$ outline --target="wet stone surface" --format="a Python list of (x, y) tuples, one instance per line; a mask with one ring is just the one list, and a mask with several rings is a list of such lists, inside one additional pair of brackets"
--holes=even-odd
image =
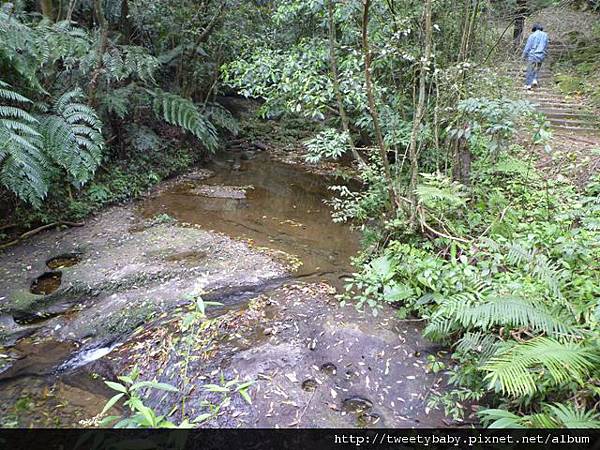
[[(325, 283), (294, 283), (283, 286), (252, 301), (247, 308), (230, 312), (220, 318), (203, 336), (206, 340), (193, 350), (194, 357), (189, 365), (195, 377), (185, 381), (177, 368), (183, 364), (183, 349), (176, 347), (168, 352), (167, 346), (178, 341), (177, 326), (163, 323), (151, 327), (108, 357), (112, 365), (125, 372), (135, 365), (144, 368), (143, 376), (178, 386), (186, 396), (190, 415), (201, 414), (204, 409), (196, 407), (206, 395), (200, 386), (207, 383), (218, 383), (222, 372), (226, 379), (257, 380), (251, 390), (252, 406), (237, 397), (210, 426), (257, 427), (355, 427), (385, 426), (396, 427), (423, 427), (444, 426), (442, 413), (426, 409), (426, 400), (432, 389), (439, 389), (442, 383), (441, 377), (428, 372), (426, 358), (413, 356), (417, 348), (423, 355), (436, 350), (420, 338), (420, 329), (393, 319), (374, 319), (347, 306), (342, 308), (331, 295), (331, 286)], [(165, 414), (178, 400), (177, 395), (166, 400), (159, 395), (150, 398), (150, 404)], [(262, 331), (266, 326), (273, 331), (265, 336)], [(167, 334), (172, 337), (164, 342), (162, 334)]]
[[(26, 426), (90, 426), (111, 394), (102, 381), (128, 372), (136, 364), (141, 370), (141, 379), (155, 379), (179, 386), (179, 394), (152, 393), (146, 403), (165, 415), (186, 396), (186, 416), (193, 418), (206, 411), (200, 406), (203, 400), (220, 401), (217, 394), (207, 394), (201, 386), (224, 379), (253, 380), (251, 406), (238, 396), (205, 426), (292, 427), (441, 426), (441, 415), (425, 408), (426, 396), (440, 385), (440, 377), (427, 373), (425, 355), (433, 351), (413, 324), (394, 320), (392, 310), (375, 319), (348, 306), (340, 307), (334, 295), (344, 275), (352, 271), (348, 260), (358, 249), (358, 236), (345, 226), (333, 223), (323, 199), (329, 197), (326, 179), (268, 159), (263, 153), (248, 159), (217, 161), (157, 190), (139, 204), (112, 208), (90, 220), (86, 226), (41, 234), (19, 246), (0, 253), (0, 415), (2, 424)], [(225, 304), (207, 311), (211, 320), (195, 331), (183, 332), (182, 321), (190, 302), (188, 295), (202, 286), (204, 299)], [(33, 281), (51, 267), (61, 274), (55, 291), (41, 286), (42, 296), (29, 292)], [(373, 406), (350, 412), (348, 401), (359, 397)], [(197, 333), (191, 353), (184, 343), (185, 333)]]
[(52, 270), (56, 270), (64, 268), (73, 266), (80, 262), (80, 255), (74, 254), (65, 254), (58, 256), (54, 257), (47, 261), (46, 265)]

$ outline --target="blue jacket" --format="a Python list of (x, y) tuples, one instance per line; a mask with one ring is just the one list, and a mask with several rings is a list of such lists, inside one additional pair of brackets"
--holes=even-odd
[(546, 57), (549, 40), (547, 33), (537, 30), (530, 35), (528, 39), (522, 55), (523, 59), (526, 59), (531, 62), (542, 62)]

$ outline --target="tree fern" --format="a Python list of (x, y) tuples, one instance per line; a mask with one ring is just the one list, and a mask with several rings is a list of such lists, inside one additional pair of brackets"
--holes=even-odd
[(191, 100), (183, 98), (177, 95), (159, 90), (153, 92), (154, 98), (153, 107), (157, 116), (170, 124), (178, 126), (188, 131), (198, 138), (205, 147), (211, 151), (215, 151), (218, 146), (218, 134), (213, 124), (204, 116), (200, 112), (198, 108)]
[(4, 82), (0, 81), (0, 102), (10, 104), (0, 104), (0, 182), (18, 196), (35, 205), (45, 196), (48, 188), (45, 172), (47, 165), (41, 147), (41, 136), (37, 129), (39, 121), (24, 109), (27, 104), (31, 104), (30, 100), (13, 90), (11, 86)]
[(489, 384), (489, 388), (514, 397), (534, 394), (537, 390), (538, 383), (546, 382), (552, 385), (558, 385), (570, 381), (581, 384), (591, 371), (600, 361), (597, 352), (581, 343), (569, 342), (560, 342), (551, 338), (539, 337), (527, 342), (507, 344), (506, 348), (497, 355), (491, 358), (481, 369), (487, 373), (485, 377)]
[(85, 104), (77, 102), (83, 95), (81, 90), (77, 89), (65, 93), (55, 101), (53, 114), (47, 115), (40, 119), (40, 129), (43, 137), (44, 149), (47, 155), (57, 166), (61, 167), (70, 175), (71, 181), (74, 185), (79, 186), (89, 181), (101, 159), (104, 143), (101, 132), (101, 123), (94, 110)]

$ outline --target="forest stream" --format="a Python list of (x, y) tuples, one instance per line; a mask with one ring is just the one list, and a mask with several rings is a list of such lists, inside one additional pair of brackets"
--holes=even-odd
[[(381, 319), (357, 312), (353, 306), (341, 307), (332, 294), (343, 287), (343, 278), (353, 271), (349, 260), (359, 249), (359, 235), (347, 226), (333, 223), (325, 199), (329, 197), (327, 178), (291, 165), (271, 160), (267, 154), (226, 154), (195, 172), (165, 184), (139, 203), (114, 207), (92, 219), (84, 227), (44, 233), (0, 255), (3, 339), (0, 380), (1, 412), (5, 426), (90, 426), (112, 392), (102, 383), (138, 365), (143, 379), (157, 379), (180, 387), (181, 393), (170, 399), (150, 395), (148, 403), (161, 411), (186, 398), (189, 415), (201, 414), (200, 386), (223, 375), (257, 382), (251, 389), (252, 406), (237, 398), (213, 420), (211, 426), (440, 426), (441, 414), (430, 414), (425, 398), (442, 381), (425, 370), (425, 354), (438, 351), (423, 341), (414, 322), (400, 322), (387, 315)], [(188, 302), (186, 295), (198, 289), (200, 282), (204, 298), (224, 304), (209, 311), (210, 317), (224, 317), (217, 327), (206, 331), (204, 345), (182, 375), (179, 332), (174, 318)]]

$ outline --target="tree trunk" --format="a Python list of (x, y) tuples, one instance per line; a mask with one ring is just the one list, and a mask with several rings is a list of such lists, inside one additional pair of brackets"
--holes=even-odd
[(132, 28), (131, 26), (131, 22), (129, 18), (129, 7), (128, 0), (122, 0), (121, 7), (119, 22), (119, 28), (121, 33), (124, 37), (124, 42), (129, 43), (131, 39), (131, 32)]
[(455, 141), (455, 146), (453, 166), (452, 174), (455, 181), (457, 181), (466, 186), (470, 186), (470, 173), (472, 157), (468, 143), (468, 140), (463, 136)]
[(418, 156), (417, 147), (418, 137), (423, 119), (425, 110), (427, 73), (429, 68), (432, 46), (432, 0), (425, 0), (424, 21), (425, 40), (423, 57), (421, 59), (421, 67), (419, 77), (419, 87), (418, 98), (413, 117), (413, 123), (411, 137), (409, 147), (409, 155), (411, 167), (411, 175), (409, 189), (409, 198), (411, 199), (413, 207), (411, 211), (411, 221), (414, 226), (416, 207), (416, 189), (418, 181)]
[(361, 168), (366, 167), (366, 164), (356, 149), (353, 138), (350, 132), (349, 120), (344, 107), (342, 94), (340, 88), (338, 71), (337, 66), (336, 47), (337, 47), (334, 17), (334, 0), (328, 0), (328, 20), (329, 50), (331, 74), (339, 113), (343, 131), (348, 135), (348, 143), (353, 156)]
[[(470, 171), (472, 156), (469, 149), (467, 140), (462, 137), (456, 141), (453, 141), (450, 147), (452, 154), (452, 171), (453, 179), (463, 184), (468, 185), (470, 181)], [(477, 21), (480, 7), (480, 0), (476, 0), (473, 10), (466, 14), (463, 27), (465, 27), (461, 42), (461, 49), (459, 53), (457, 64), (463, 64), (468, 58), (471, 41)], [(459, 79), (459, 87), (457, 90), (457, 103), (464, 98), (464, 88), (467, 72), (464, 70)], [(465, 9), (471, 4), (472, 0), (465, 0), (466, 4)], [(469, 124), (464, 124), (462, 128), (467, 129)]]
[(54, 9), (53, 0), (40, 0), (40, 8), (43, 15), (46, 18), (53, 22), (54, 22), (55, 18), (55, 14)]
[(183, 68), (185, 64), (192, 66), (194, 61), (197, 57), (197, 47), (204, 42), (208, 41), (214, 30), (219, 23), (226, 10), (227, 2), (222, 1), (217, 10), (205, 27), (195, 40), (193, 41), (193, 45), (188, 54), (185, 50), (185, 48), (182, 50), (180, 66), (181, 70), (181, 92), (184, 97), (191, 97), (196, 87), (194, 84), (188, 71), (184, 71)]
[(66, 20), (70, 23), (72, 19), (72, 15), (76, 6), (77, 0), (70, 0), (65, 19)]
[(514, 44), (515, 48), (518, 48), (521, 44), (523, 34), (526, 15), (528, 10), (527, 5), (527, 0), (517, 0), (515, 12), (515, 16), (514, 35), (513, 34)]
[(392, 177), (385, 144), (383, 138), (380, 126), (378, 111), (376, 105), (371, 72), (371, 56), (368, 39), (368, 27), (370, 0), (363, 0), (362, 40), (363, 54), (364, 58), (366, 89), (370, 113), (373, 121), (373, 126), (376, 140), (382, 162), (385, 177), (387, 185), (387, 189), (391, 204), (391, 208), (395, 215), (398, 207), (397, 200), (397, 196), (394, 187), (394, 182)]
[(91, 105), (95, 105), (95, 98), (100, 75), (103, 67), (103, 56), (106, 50), (108, 43), (108, 24), (104, 15), (102, 4), (102, 0), (94, 0), (93, 2), (95, 15), (99, 25), (100, 31), (99, 41), (97, 45), (96, 54), (96, 61), (94, 70), (93, 70), (88, 88), (88, 100)]

